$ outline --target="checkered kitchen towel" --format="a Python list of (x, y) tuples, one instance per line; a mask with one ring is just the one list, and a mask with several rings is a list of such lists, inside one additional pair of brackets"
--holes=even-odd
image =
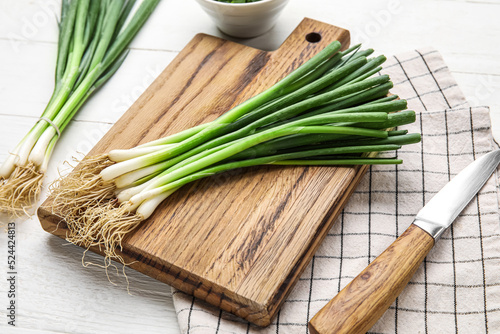
[[(389, 58), (383, 71), (390, 75), (395, 85), (393, 92), (408, 100), (409, 108), (417, 112), (417, 122), (406, 127), (411, 132), (421, 132), (423, 142), (403, 147), (398, 154), (405, 164), (397, 166), (374, 166), (370, 168), (338, 219), (271, 325), (266, 328), (259, 328), (179, 291), (174, 290), (174, 302), (182, 333), (200, 334), (219, 333), (308, 333), (307, 322), (331, 299), (408, 227), (421, 207), (455, 175), (473, 160), (497, 147), (492, 141), (488, 108), (470, 108), (439, 54), (436, 50), (424, 49)], [(436, 245), (402, 294), (370, 331), (372, 333), (500, 333), (500, 234), (496, 178), (492, 177), (479, 194), (469, 205)]]

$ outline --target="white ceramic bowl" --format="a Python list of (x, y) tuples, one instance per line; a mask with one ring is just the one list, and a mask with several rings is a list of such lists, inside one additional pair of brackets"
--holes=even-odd
[(210, 0), (196, 0), (210, 17), (211, 17), (219, 29), (226, 34), (234, 37), (247, 38), (258, 36), (270, 30), (275, 24), (278, 16), (289, 0), (265, 0), (249, 3), (227, 3)]

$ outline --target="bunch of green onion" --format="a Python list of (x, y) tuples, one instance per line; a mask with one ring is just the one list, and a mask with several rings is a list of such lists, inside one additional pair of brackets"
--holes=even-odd
[(33, 205), (40, 191), (50, 157), (59, 138), (74, 116), (91, 94), (106, 82), (118, 69), (127, 55), (126, 48), (153, 11), (160, 0), (63, 0), (60, 20), (54, 91), (46, 108), (34, 126), (15, 148), (0, 168), (0, 211), (12, 215), (20, 215)]
[(388, 76), (379, 74), (385, 56), (367, 58), (374, 50), (360, 50), (359, 44), (342, 52), (340, 42), (334, 42), (271, 87), (228, 111), (215, 120), (127, 150), (114, 150), (104, 155), (84, 159), (77, 169), (59, 182), (59, 186), (52, 190), (52, 211), (62, 217), (68, 226), (68, 240), (84, 247), (96, 246), (104, 250), (107, 259), (121, 259), (116, 252), (125, 236), (153, 213), (157, 206), (178, 189), (187, 183), (232, 169), (266, 164), (283, 165), (325, 165), (398, 164), (403, 161), (393, 157), (377, 158), (375, 152), (393, 152), (403, 145), (420, 141), (420, 135), (392, 129), (398, 126), (415, 122), (415, 113), (406, 109), (407, 103), (388, 93), (393, 85)]

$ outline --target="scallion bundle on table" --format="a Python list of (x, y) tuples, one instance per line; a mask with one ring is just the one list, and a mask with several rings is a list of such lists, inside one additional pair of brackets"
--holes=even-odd
[(150, 216), (158, 205), (183, 185), (205, 177), (233, 169), (265, 164), (284, 165), (328, 165), (397, 164), (402, 162), (395, 158), (376, 158), (372, 152), (393, 151), (404, 145), (420, 141), (420, 135), (393, 130), (396, 126), (415, 122), (415, 113), (406, 109), (406, 101), (397, 99), (395, 95), (387, 96), (393, 85), (387, 75), (378, 75), (385, 56), (367, 58), (374, 50), (359, 50), (359, 44), (342, 52), (340, 42), (333, 42), (315, 56), (270, 88), (238, 105), (215, 120), (127, 150), (114, 150), (105, 155), (84, 159), (77, 170), (61, 180), (52, 191), (52, 211), (64, 218), (69, 230), (67, 240), (84, 247), (97, 246), (104, 250), (107, 259), (123, 260), (116, 252), (124, 236)]
[(118, 69), (127, 55), (126, 48), (158, 4), (159, 0), (63, 0), (62, 5), (54, 90), (52, 96), (40, 118), (28, 133), (15, 148), (0, 168), (0, 212), (16, 216), (21, 215), (34, 204), (40, 191), (50, 157), (59, 138), (77, 112), (93, 92), (105, 83)]

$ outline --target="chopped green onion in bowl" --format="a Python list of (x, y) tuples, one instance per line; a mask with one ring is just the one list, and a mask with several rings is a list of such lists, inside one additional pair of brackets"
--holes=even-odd
[(21, 216), (34, 205), (41, 190), (44, 176), (52, 153), (59, 139), (72, 119), (88, 98), (108, 80), (119, 68), (128, 54), (127, 47), (149, 17), (160, 0), (109, 0), (105, 1), (93, 0), (63, 0), (62, 3), (54, 87), (53, 93), (44, 111), (31, 130), (12, 151), (10, 155), (0, 167), (0, 213), (6, 213), (12, 216)]
[(252, 38), (264, 34), (273, 28), (278, 21), (279, 16), (290, 0), (269, 0), (247, 1), (237, 0), (239, 1), (229, 0), (220, 1), (214, 0), (196, 0), (201, 7), (214, 22), (219, 29), (224, 33), (231, 36), (241, 38)]
[(213, 1), (228, 3), (249, 3), (261, 1), (262, 0), (215, 0)]

